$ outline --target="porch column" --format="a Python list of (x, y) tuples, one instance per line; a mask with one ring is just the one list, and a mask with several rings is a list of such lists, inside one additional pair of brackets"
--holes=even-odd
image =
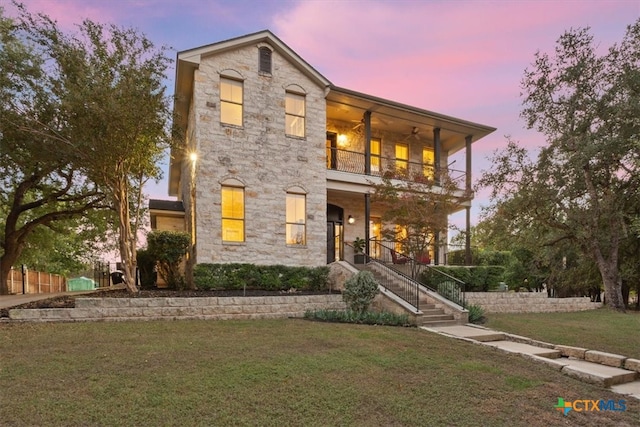
[(465, 265), (468, 266), (472, 265), (471, 241), (471, 234), (470, 236), (471, 230), (471, 208), (469, 205), (466, 209), (466, 224), (465, 247)]
[(365, 111), (363, 116), (364, 124), (364, 142), (365, 146), (364, 149), (365, 157), (365, 161), (364, 170), (366, 175), (371, 175), (371, 153), (370, 149), (371, 135), (371, 111)]
[(436, 183), (440, 183), (441, 163), (441, 147), (440, 132), (440, 128), (434, 128), (433, 132), (434, 148), (434, 159), (435, 179)]
[(440, 263), (439, 256), (440, 258), (440, 248), (441, 244), (440, 237), (440, 233), (438, 230), (435, 234), (434, 239), (435, 243), (434, 248), (434, 265), (439, 265)]
[(466, 169), (466, 188), (467, 192), (471, 192), (472, 188), (472, 171), (471, 173), (472, 165), (472, 150), (471, 146), (472, 140), (472, 135), (468, 135), (465, 139)]
[(364, 223), (365, 229), (365, 239), (366, 243), (365, 246), (366, 262), (368, 262), (370, 254), (370, 241), (369, 243), (370, 235), (370, 194), (367, 192), (364, 196), (364, 213), (365, 213), (364, 217), (365, 225)]

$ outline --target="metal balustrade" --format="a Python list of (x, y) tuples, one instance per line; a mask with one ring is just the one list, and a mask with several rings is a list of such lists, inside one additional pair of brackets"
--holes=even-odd
[[(428, 184), (435, 183), (435, 165), (379, 156), (372, 155), (371, 160), (370, 175)], [(335, 148), (327, 148), (327, 169), (358, 174), (367, 174), (365, 170), (365, 162), (366, 158), (364, 153)], [(441, 168), (442, 173), (448, 175), (449, 179), (453, 182), (458, 189), (464, 189), (466, 184), (466, 172), (449, 168)]]

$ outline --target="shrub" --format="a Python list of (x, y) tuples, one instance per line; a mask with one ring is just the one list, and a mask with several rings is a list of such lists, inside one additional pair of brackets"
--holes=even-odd
[(312, 268), (308, 267), (293, 267), (280, 265), (260, 266), (249, 264), (197, 264), (194, 269), (194, 281), (197, 289), (232, 290), (246, 289), (275, 290), (290, 290), (290, 289), (315, 291), (328, 289), (328, 282), (329, 268), (324, 266)]
[(378, 293), (378, 284), (375, 280), (371, 272), (367, 271), (360, 271), (345, 282), (343, 294), (343, 299), (351, 311), (358, 313), (363, 313), (367, 311), (372, 301)]
[(183, 232), (159, 231), (153, 231), (148, 234), (147, 241), (149, 255), (157, 262), (158, 273), (166, 282), (170, 289), (184, 289), (186, 282), (180, 265), (183, 258), (186, 254), (190, 243), (190, 234)]
[(409, 321), (409, 316), (406, 314), (398, 314), (387, 312), (370, 312), (358, 313), (351, 311), (317, 310), (310, 311), (309, 310), (304, 313), (304, 318), (329, 322), (344, 323), (352, 323), (378, 325), (393, 326), (414, 326)]
[(484, 312), (483, 308), (477, 305), (470, 305), (466, 308), (469, 312), (469, 322), (472, 323), (477, 324), (481, 324), (485, 322)]
[(151, 255), (147, 249), (139, 249), (137, 252), (137, 256), (136, 258), (137, 264), (140, 274), (140, 283), (141, 289), (150, 289), (154, 287), (156, 283), (155, 263), (155, 259)]

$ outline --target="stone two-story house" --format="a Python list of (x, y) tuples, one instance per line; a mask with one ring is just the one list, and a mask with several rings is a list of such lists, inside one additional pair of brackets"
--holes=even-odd
[[(493, 128), (335, 86), (271, 32), (264, 31), (177, 53), (175, 114), (183, 134), (182, 149), (173, 149), (170, 158), (169, 195), (177, 197), (177, 201), (150, 200), (152, 228), (188, 231), (192, 235), (193, 251), (192, 260), (196, 263), (242, 263), (318, 266), (342, 259), (352, 261), (350, 243), (357, 237), (369, 236), (371, 240), (381, 241), (382, 211), (371, 199), (372, 187), (384, 172), (398, 168), (428, 175), (444, 171), (455, 177), (459, 187), (459, 210), (467, 209), (467, 225), (472, 198), (471, 181), (472, 145), (491, 132)], [(465, 149), (465, 171), (448, 170), (450, 155)], [(445, 263), (446, 245), (432, 247), (430, 263)], [(367, 245), (366, 250), (373, 256), (389, 256), (380, 252), (380, 246)], [(444, 229), (438, 239), (445, 243), (447, 233)]]

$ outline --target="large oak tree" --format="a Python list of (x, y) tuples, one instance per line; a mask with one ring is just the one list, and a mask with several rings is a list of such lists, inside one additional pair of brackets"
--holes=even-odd
[(4, 233), (0, 292), (6, 292), (6, 274), (34, 227), (81, 215), (89, 209), (109, 208), (115, 214), (119, 248), (127, 284), (131, 291), (136, 291), (135, 280), (137, 234), (142, 210), (142, 186), (146, 180), (160, 177), (159, 161), (168, 142), (169, 107), (163, 83), (169, 62), (165, 48), (156, 48), (151, 41), (134, 30), (99, 24), (88, 20), (79, 25), (76, 33), (65, 33), (45, 15), (30, 15), (22, 5), (15, 4), (20, 13), (14, 24), (6, 19), (2, 21), (2, 42), (0, 46), (0, 96), (3, 102), (0, 120), (0, 140), (4, 157), (2, 166), (6, 171), (2, 185), (2, 196), (12, 208), (7, 212), (5, 230), (15, 228), (18, 233)]
[(535, 229), (541, 246), (563, 245), (570, 243), (596, 266), (602, 279), (607, 305), (621, 310), (625, 308), (620, 271), (620, 251), (624, 240), (630, 238), (629, 226), (640, 204), (640, 151), (638, 143), (640, 136), (640, 20), (629, 27), (622, 41), (601, 54), (587, 28), (568, 31), (559, 38), (554, 54), (537, 53), (533, 64), (525, 73), (523, 80), (523, 116), (528, 126), (544, 135), (545, 143), (534, 160), (525, 149), (510, 141), (507, 148), (493, 157), (493, 168), (480, 179), (480, 186), (492, 187), (493, 211), (512, 222), (512, 230)]

